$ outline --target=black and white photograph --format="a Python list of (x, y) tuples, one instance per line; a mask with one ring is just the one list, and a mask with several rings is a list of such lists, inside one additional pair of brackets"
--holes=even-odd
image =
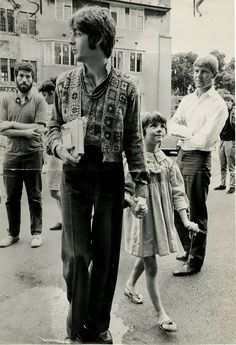
[(0, 0), (0, 345), (34, 344), (197, 345), (236, 345), (236, 288), (235, 193), (235, 0)]

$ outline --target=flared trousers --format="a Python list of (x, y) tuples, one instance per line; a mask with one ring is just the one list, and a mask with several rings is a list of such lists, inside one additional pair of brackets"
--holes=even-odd
[(116, 283), (118, 270), (121, 238), (124, 197), (124, 175), (122, 162), (103, 162), (100, 150), (93, 146), (87, 148), (85, 153), (78, 165), (74, 167), (67, 165), (63, 165), (62, 184), (62, 210), (63, 222), (62, 245), (63, 274), (67, 287), (67, 296), (69, 303), (69, 309), (67, 321), (67, 328), (68, 336), (73, 339), (78, 335), (84, 323), (96, 332), (101, 332), (108, 329), (110, 321), (110, 314)]

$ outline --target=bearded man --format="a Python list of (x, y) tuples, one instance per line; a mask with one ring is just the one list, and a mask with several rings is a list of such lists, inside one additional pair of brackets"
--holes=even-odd
[(37, 92), (32, 92), (33, 81), (36, 71), (32, 64), (25, 62), (21, 62), (15, 66), (16, 91), (6, 96), (2, 101), (0, 115), (0, 134), (7, 137), (7, 144), (4, 156), (3, 165), (3, 178), (6, 191), (6, 207), (9, 225), (8, 232), (8, 236), (4, 238), (0, 241), (0, 247), (8, 247), (19, 240), (21, 217), (21, 200), (23, 185), (24, 182), (26, 190), (29, 206), (31, 224), (30, 229), (32, 237), (31, 242), (31, 247), (35, 248), (42, 245), (42, 200), (41, 196), (42, 184), (41, 176), (43, 153), (42, 133), (46, 124), (46, 103), (42, 96)]

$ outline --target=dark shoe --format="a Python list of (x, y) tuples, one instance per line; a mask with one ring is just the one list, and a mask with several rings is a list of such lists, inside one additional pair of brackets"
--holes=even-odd
[(113, 344), (113, 341), (111, 333), (109, 330), (106, 330), (106, 331), (95, 334), (95, 339), (94, 339), (96, 343), (101, 344)]
[(228, 191), (227, 190), (227, 194), (230, 194), (235, 192), (235, 188), (234, 187), (230, 187)]
[(57, 222), (54, 226), (50, 227), (50, 230), (62, 230), (62, 223), (61, 222)]
[(188, 266), (190, 265), (184, 264), (181, 268), (173, 272), (173, 275), (178, 277), (183, 276), (189, 276), (197, 273), (201, 270), (198, 268), (192, 268)]
[(188, 259), (188, 254), (186, 253), (187, 254), (177, 256), (176, 258), (177, 260), (186, 262)]
[(83, 330), (82, 328), (79, 332), (81, 338), (84, 344), (85, 343), (93, 343), (93, 342), (95, 339), (94, 333), (85, 325), (83, 325)]
[(7, 237), (1, 240), (0, 241), (0, 247), (3, 248), (11, 246), (13, 244), (19, 240), (19, 237), (18, 236), (14, 237), (10, 235), (7, 236)]
[(81, 338), (82, 337), (76, 336), (76, 338), (74, 339), (72, 339), (68, 337), (65, 338), (64, 343), (67, 344), (83, 344), (83, 342)]
[(94, 337), (91, 333), (89, 329), (85, 326), (83, 326), (83, 329), (77, 332), (79, 333), (72, 339), (71, 331), (71, 327), (69, 325), (67, 320), (66, 327), (68, 337), (66, 339), (67, 343), (92, 343), (93, 339), (94, 341)]
[(227, 187), (223, 185), (219, 185), (219, 186), (214, 188), (214, 190), (225, 190), (226, 188)]

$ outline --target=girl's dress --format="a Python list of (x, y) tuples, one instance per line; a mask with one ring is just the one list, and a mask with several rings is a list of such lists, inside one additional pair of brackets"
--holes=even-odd
[(54, 156), (49, 156), (47, 166), (48, 164), (47, 172), (48, 182), (48, 186), (49, 190), (60, 190), (60, 185), (62, 177), (62, 170), (63, 162), (59, 159)]
[[(139, 219), (135, 217), (128, 206), (124, 211), (123, 223), (125, 234), (125, 249), (132, 255), (141, 257), (152, 256), (156, 254), (163, 256), (177, 251), (177, 235), (174, 223), (174, 207), (177, 211), (188, 208), (187, 198), (185, 194), (184, 183), (182, 176), (176, 163), (168, 157), (160, 150), (154, 153), (146, 152), (146, 158), (148, 167), (150, 174), (150, 182), (148, 186), (149, 194), (147, 198), (148, 212), (144, 218)], [(125, 165), (126, 194), (134, 194), (134, 185), (127, 169), (127, 162)]]
[[(58, 158), (53, 155), (47, 155), (47, 157), (45, 157), (47, 168), (47, 172), (48, 186), (49, 190), (55, 190), (59, 191), (60, 189), (60, 185), (62, 176), (62, 172), (63, 162)], [(47, 104), (47, 123), (48, 125), (52, 112), (52, 106), (51, 104)]]

